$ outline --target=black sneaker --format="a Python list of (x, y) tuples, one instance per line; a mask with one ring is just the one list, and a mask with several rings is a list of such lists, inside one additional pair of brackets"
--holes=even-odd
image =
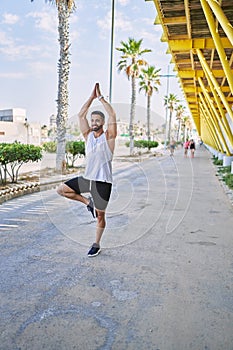
[(94, 243), (90, 249), (88, 253), (88, 256), (91, 257), (97, 256), (101, 251), (100, 246), (98, 244)]
[(92, 199), (90, 196), (89, 200), (90, 200), (88, 205), (87, 206), (87, 210), (90, 211), (94, 219), (95, 217), (95, 213), (94, 204)]

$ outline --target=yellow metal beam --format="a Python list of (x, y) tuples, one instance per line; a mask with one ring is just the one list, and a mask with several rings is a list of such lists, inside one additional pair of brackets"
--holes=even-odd
[[(225, 124), (217, 110), (214, 105), (213, 101), (206, 90), (201, 78), (198, 79), (200, 85), (202, 88), (204, 95), (209, 107), (210, 112), (212, 115), (212, 119), (216, 129), (217, 129), (220, 135), (220, 137), (223, 143), (229, 154), (230, 156), (230, 152), (227, 143), (225, 142), (225, 138), (222, 132), (222, 129), (224, 130), (225, 134), (226, 135), (230, 143), (233, 148), (232, 136), (230, 140), (228, 136), (228, 131)], [(219, 124), (220, 123), (222, 128), (221, 130)]]
[(227, 57), (219, 35), (216, 30), (216, 27), (214, 18), (210, 8), (206, 0), (200, 0), (202, 5), (202, 6), (207, 22), (216, 47), (221, 63), (226, 76), (232, 93), (233, 95), (233, 75), (227, 59)]
[[(163, 29), (163, 35), (162, 40), (168, 42), (168, 53), (172, 55), (172, 60), (176, 68), (178, 77), (195, 124), (201, 135), (217, 149), (223, 151), (232, 146), (233, 140), (233, 135), (230, 124), (233, 119), (233, 70), (231, 69), (233, 62), (233, 31), (232, 14), (221, 8), (222, 0), (200, 0), (205, 16), (201, 15), (203, 29), (197, 30), (198, 19), (192, 16), (192, 4), (191, 0), (185, 0), (179, 3), (179, 7), (173, 9), (172, 4), (170, 9), (172, 16), (168, 16), (164, 9), (166, 2), (162, 0), (151, 0), (155, 5), (158, 15), (155, 22), (161, 24)], [(182, 35), (179, 30), (179, 25), (183, 28), (185, 24), (187, 29)], [(219, 36), (218, 32), (220, 25), (226, 36)], [(193, 37), (192, 29), (194, 28), (199, 37)], [(196, 54), (201, 64), (196, 64)], [(229, 114), (231, 121), (228, 121), (226, 113)], [(211, 36), (207, 34), (209, 25)], [(169, 26), (174, 27), (171, 32)], [(205, 32), (207, 37), (203, 37)]]
[(205, 107), (201, 102), (200, 107), (202, 117), (203, 116), (206, 123), (207, 126), (208, 124), (209, 134), (211, 135), (214, 145), (213, 144), (214, 148), (215, 148), (223, 153), (224, 152), (221, 144), (217, 134), (216, 133), (211, 120), (208, 115), (208, 108), (207, 111)]
[(215, 140), (211, 130), (205, 118), (202, 113), (202, 120), (201, 118), (202, 124), (202, 130), (204, 131), (201, 137), (203, 138), (204, 143), (212, 147), (217, 150), (219, 150), (219, 147)]
[(173, 17), (165, 18), (163, 19), (163, 23), (166, 25), (171, 25), (182, 24), (186, 24), (187, 21), (185, 16), (180, 16), (178, 17)]
[[(231, 57), (229, 61), (230, 66), (232, 67), (233, 61), (233, 54), (232, 52)], [(222, 86), (224, 86), (226, 78), (225, 76), (222, 80), (221, 85)]]
[[(185, 93), (193, 93), (197, 92), (197, 93), (202, 91), (203, 90), (199, 87), (192, 86), (188, 86), (186, 87), (183, 83), (182, 87), (183, 85), (183, 89)], [(229, 92), (230, 90), (228, 86), (224, 86), (220, 88), (222, 89), (221, 90), (224, 92)], [(210, 87), (206, 87), (207, 91), (209, 92), (211, 91)]]
[[(208, 75), (209, 74), (206, 74), (207, 82), (208, 80), (209, 87), (213, 95), (212, 100), (214, 102), (215, 102), (218, 108), (219, 113), (219, 117), (223, 128), (228, 138), (232, 148), (233, 148), (233, 135), (227, 119), (225, 113), (225, 112), (222, 106), (220, 98), (217, 93), (211, 80)], [(199, 80), (200, 78), (199, 82), (203, 90), (203, 91), (207, 91), (200, 77)], [(215, 109), (215, 104), (214, 107)]]
[(191, 37), (191, 26), (190, 15), (189, 0), (184, 0), (185, 12), (187, 20), (187, 29), (189, 40)]
[[(191, 70), (178, 70), (178, 73), (181, 78), (193, 78), (204, 77), (205, 75), (203, 71), (204, 70), (196, 70), (196, 71), (189, 69)], [(224, 71), (222, 70), (212, 70), (212, 73), (214, 77), (219, 78), (224, 77)]]
[[(181, 52), (185, 51), (189, 51), (193, 49), (213, 49), (215, 48), (215, 44), (213, 39), (211, 38), (200, 38), (198, 39), (175, 40), (169, 40), (169, 44), (171, 51), (177, 51)], [(229, 39), (224, 37), (225, 38), (221, 38), (221, 41), (224, 48), (232, 48), (232, 45)]]
[(226, 151), (226, 154), (230, 156), (231, 154), (229, 148), (227, 144), (224, 136), (220, 127), (217, 119), (212, 108), (212, 105), (208, 95), (206, 96), (205, 96), (202, 94), (200, 94), (200, 98), (203, 105), (208, 115), (213, 126), (213, 131), (217, 138), (218, 138), (222, 147), (223, 144), (224, 148), (224, 151)]
[(227, 36), (233, 45), (233, 28), (227, 17), (225, 15), (218, 1), (214, 0), (207, 0), (208, 3), (211, 9), (215, 15), (217, 19), (221, 25)]
[(197, 100), (197, 98), (195, 97), (186, 97), (187, 101), (190, 102), (196, 102)]
[(199, 59), (203, 68), (208, 75), (212, 82), (220, 98), (228, 113), (231, 119), (233, 120), (233, 113), (231, 108), (225, 96), (221, 90), (221, 88), (218, 83), (213, 73), (210, 69), (201, 51), (201, 50), (198, 49), (197, 52)]
[(161, 38), (160, 39), (161, 42), (167, 42), (167, 37), (163, 31)]
[(202, 111), (201, 116), (201, 131), (202, 129), (201, 137), (204, 142), (204, 143), (209, 145), (215, 149), (218, 150), (218, 145), (215, 140), (211, 130), (207, 122), (203, 113)]
[(157, 15), (154, 22), (154, 25), (161, 25), (161, 22), (159, 16)]
[(209, 127), (205, 119), (204, 113), (201, 111), (200, 115), (201, 127), (201, 137), (205, 144), (211, 145), (212, 147), (216, 148), (217, 145), (212, 137), (211, 133), (209, 129)]

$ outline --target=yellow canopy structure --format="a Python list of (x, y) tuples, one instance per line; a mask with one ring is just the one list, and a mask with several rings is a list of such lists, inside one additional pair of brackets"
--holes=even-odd
[(227, 0), (153, 0), (158, 14), (155, 23), (163, 26), (163, 32), (162, 41), (167, 41), (172, 59), (189, 107), (194, 123), (199, 134), (204, 142), (218, 151), (232, 156), (233, 150), (233, 76), (233, 5), (231, 1)]

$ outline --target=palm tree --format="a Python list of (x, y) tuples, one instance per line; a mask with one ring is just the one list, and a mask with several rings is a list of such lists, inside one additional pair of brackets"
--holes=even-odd
[(124, 70), (127, 76), (131, 81), (131, 102), (130, 119), (129, 124), (130, 146), (130, 155), (134, 154), (133, 153), (133, 124), (135, 116), (136, 104), (136, 80), (139, 76), (141, 66), (147, 65), (147, 62), (140, 57), (145, 53), (151, 52), (151, 49), (142, 49), (141, 46), (143, 39), (141, 39), (138, 41), (130, 37), (127, 42), (121, 41), (121, 47), (115, 49), (122, 52), (121, 59), (118, 63), (118, 70), (120, 71)]
[(158, 92), (158, 87), (156, 86), (160, 85), (160, 81), (158, 73), (159, 73), (161, 69), (156, 69), (155, 66), (148, 66), (147, 68), (143, 68), (139, 77), (140, 80), (139, 85), (140, 86), (139, 91), (144, 90), (147, 97), (147, 138), (149, 142), (150, 140), (150, 124), (151, 104), (151, 98), (153, 94), (154, 91)]
[(191, 118), (189, 116), (185, 116), (184, 118), (183, 116), (183, 124), (182, 124), (184, 128), (183, 135), (184, 133), (184, 140), (185, 140), (190, 137), (190, 133), (192, 129), (192, 125)]
[(180, 104), (176, 107), (175, 111), (176, 109), (176, 120), (178, 120), (177, 136), (177, 143), (179, 139), (179, 137), (181, 126), (182, 118), (185, 110), (185, 106), (184, 106)]
[[(170, 94), (165, 96), (164, 99), (164, 105), (168, 108), (170, 112), (169, 116), (169, 120), (168, 137), (168, 143), (170, 143), (171, 133), (171, 123), (173, 111), (175, 110), (176, 105), (179, 101), (176, 95), (171, 93)], [(166, 134), (165, 138), (167, 136)]]
[[(70, 65), (69, 54), (69, 19), (70, 15), (75, 8), (75, 0), (45, 0), (46, 2), (55, 3), (57, 8), (58, 14), (58, 29), (60, 49), (60, 56), (58, 62), (58, 96), (56, 101), (57, 103), (57, 115), (56, 119), (57, 131), (57, 142), (56, 165), (56, 171), (63, 171), (65, 164), (65, 155), (66, 133), (66, 127), (68, 116), (68, 85)], [(35, 0), (31, 0), (32, 3)]]

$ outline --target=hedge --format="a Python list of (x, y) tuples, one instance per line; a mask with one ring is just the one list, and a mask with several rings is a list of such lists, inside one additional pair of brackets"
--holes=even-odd
[[(151, 148), (155, 148), (158, 147), (158, 142), (156, 141), (140, 140), (134, 140), (134, 147), (139, 148), (148, 148), (150, 150)], [(131, 142), (126, 142), (125, 146), (129, 147), (130, 143)]]
[(29, 162), (33, 162), (41, 160), (42, 156), (42, 149), (41, 147), (28, 144), (23, 144), (17, 142), (13, 143), (0, 143), (0, 182), (5, 185), (7, 181), (7, 175), (8, 175), (12, 183), (17, 183), (18, 179), (19, 170), (22, 165)]

